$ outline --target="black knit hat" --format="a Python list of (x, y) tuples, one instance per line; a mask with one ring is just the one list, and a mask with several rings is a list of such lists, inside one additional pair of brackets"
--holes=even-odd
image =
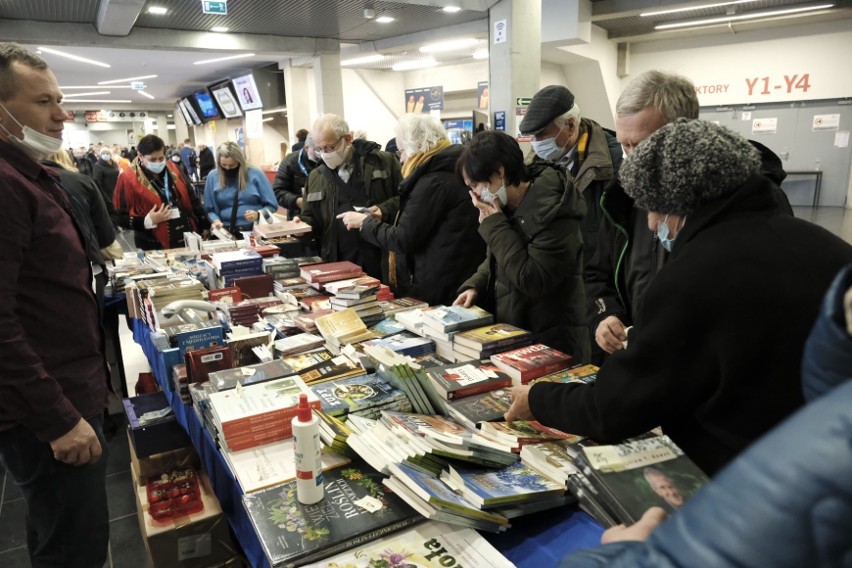
[(541, 89), (535, 94), (527, 108), (527, 112), (520, 124), (519, 129), (522, 135), (534, 135), (546, 127), (556, 118), (568, 112), (574, 105), (574, 96), (565, 86), (551, 85)]
[(662, 214), (689, 215), (703, 202), (732, 193), (752, 175), (760, 172), (760, 153), (745, 139), (730, 129), (707, 121), (682, 118), (661, 128), (639, 144), (632, 155), (624, 160), (619, 170), (619, 179), (627, 194), (633, 198), (637, 207)]

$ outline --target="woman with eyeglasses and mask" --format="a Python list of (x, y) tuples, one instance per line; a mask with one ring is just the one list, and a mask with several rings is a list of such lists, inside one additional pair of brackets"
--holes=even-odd
[(166, 159), (164, 140), (154, 135), (147, 135), (140, 140), (137, 147), (138, 155), (130, 170), (119, 175), (113, 199), (113, 203), (120, 216), (125, 210), (129, 217), (129, 228), (133, 228), (136, 247), (143, 250), (153, 250), (184, 247), (183, 232), (206, 231), (209, 227), (209, 221), (200, 202), (191, 190), (189, 181), (176, 166)]
[(498, 131), (484, 131), (475, 135), (460, 157), (457, 168), (479, 213), (479, 233), (488, 246), (487, 256), (474, 275), (461, 285), (455, 304), (467, 307), (475, 304), (494, 313), (497, 322), (510, 324), (534, 332), (538, 341), (572, 355), (578, 363), (588, 363), (590, 356), (590, 338), (586, 321), (583, 279), (581, 222), (586, 210), (585, 203), (573, 184), (557, 166), (541, 160), (525, 167), (523, 153), (514, 137)]
[(251, 231), (254, 224), (260, 217), (274, 213), (278, 208), (278, 203), (270, 183), (265, 174), (258, 168), (247, 165), (245, 155), (236, 143), (229, 141), (220, 145), (216, 150), (217, 165), (215, 171), (210, 172), (206, 181), (204, 196), (204, 205), (214, 229), (223, 227), (236, 237), (241, 237), (241, 232)]

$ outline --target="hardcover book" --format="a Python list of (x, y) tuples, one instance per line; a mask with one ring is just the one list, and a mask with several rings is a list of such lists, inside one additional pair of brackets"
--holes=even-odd
[(379, 283), (372, 285), (368, 285), (358, 284), (352, 285), (338, 289), (334, 294), (336, 298), (347, 300), (348, 299), (354, 300), (363, 299), (371, 296), (375, 296), (379, 288)]
[(516, 384), (526, 384), (535, 379), (570, 367), (574, 357), (542, 344), (534, 344), (491, 356), (491, 361), (512, 377)]
[(511, 406), (511, 397), (509, 389), (497, 389), (497, 390), (449, 401), (445, 407), (449, 415), (459, 422), (475, 429), (480, 422), (503, 421), (504, 415)]
[(473, 306), (469, 308), (465, 308), (461, 306), (446, 306), (440, 305), (423, 309), (423, 323), (438, 330), (443, 332), (460, 331), (487, 325), (493, 322), (493, 315), (477, 306)]
[(371, 286), (380, 287), (380, 281), (374, 277), (368, 276), (359, 277), (333, 281), (324, 283), (323, 288), (327, 293), (335, 294), (340, 290), (352, 286)]
[(323, 382), (309, 387), (320, 400), (323, 413), (334, 416), (340, 416), (390, 404), (403, 400), (407, 401), (407, 398), (403, 392), (393, 387), (377, 375), (371, 374)]
[(241, 292), (235, 285), (231, 287), (211, 290), (208, 293), (208, 301), (213, 302), (221, 302), (231, 304), (235, 304), (241, 302), (243, 299)]
[(233, 357), (233, 367), (239, 367), (261, 362), (254, 352), (252, 348), (263, 346), (269, 346), (272, 342), (272, 335), (268, 332), (256, 332), (238, 336), (233, 336), (226, 341), (232, 351)]
[(323, 345), (324, 339), (317, 335), (309, 333), (301, 333), (295, 335), (276, 340), (274, 344), (275, 350), (282, 356), (294, 355), (319, 348)]
[(447, 400), (451, 400), (512, 386), (512, 378), (502, 371), (488, 360), (482, 361), (471, 361), (430, 368), (424, 371), (441, 397)]
[(188, 381), (192, 383), (197, 382), (204, 382), (208, 381), (209, 373), (233, 367), (233, 353), (230, 347), (226, 345), (217, 345), (210, 347), (188, 351), (185, 353), (185, 360), (187, 371)]
[(360, 266), (348, 261), (341, 261), (309, 265), (301, 267), (300, 276), (310, 283), (322, 283), (363, 276), (363, 272)]
[(596, 376), (600, 368), (591, 364), (587, 364), (560, 371), (546, 375), (535, 380), (535, 382), (559, 382), (566, 383), (573, 382), (587, 384), (596, 381)]
[(363, 343), (372, 347), (386, 348), (402, 355), (407, 355), (411, 357), (417, 357), (434, 352), (435, 346), (433, 340), (423, 337), (417, 336), (409, 332), (403, 332), (399, 334), (380, 339), (372, 339)]
[(312, 231), (312, 227), (306, 223), (289, 220), (280, 222), (261, 224), (255, 224), (254, 231), (264, 238), (270, 238), (294, 235), (301, 235)]
[(179, 355), (182, 360), (187, 351), (204, 348), (224, 343), (224, 332), (222, 327), (218, 320), (210, 320), (210, 321), (197, 324), (183, 324), (175, 327), (182, 328), (174, 331), (175, 344), (179, 349)]
[(294, 374), (294, 370), (281, 360), (275, 360), (267, 362), (208, 373), (208, 378), (214, 391), (219, 392), (235, 388), (237, 385), (246, 386), (262, 383)]
[(353, 363), (346, 356), (337, 356), (329, 361), (316, 366), (308, 370), (300, 371), (299, 375), (305, 383), (312, 384), (337, 379), (365, 374), (365, 370), (360, 366)]
[(423, 518), (397, 496), (386, 489), (381, 482), (382, 476), (363, 466), (349, 466), (323, 472), (325, 495), (323, 500), (313, 505), (302, 505), (296, 498), (295, 481), (243, 496), (244, 505), (271, 567), (295, 566), (320, 560), (420, 522)]
[(376, 334), (379, 339), (400, 333), (406, 329), (398, 322), (394, 319), (387, 318), (370, 327), (368, 329)]
[(299, 373), (309, 371), (335, 358), (327, 349), (318, 349), (312, 351), (290, 356), (286, 356), (282, 357), (282, 361), (294, 369), (294, 372)]

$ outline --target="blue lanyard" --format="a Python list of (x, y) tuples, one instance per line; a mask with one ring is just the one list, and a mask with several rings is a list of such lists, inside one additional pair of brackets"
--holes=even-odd
[(166, 198), (167, 205), (171, 205), (169, 185), (169, 175), (168, 168), (166, 168), (164, 174), (164, 191)]
[(303, 155), (304, 148), (301, 148), (298, 155), (297, 162), (301, 170), (305, 176), (309, 176), (309, 173), (304, 165), (301, 161), (302, 153)]

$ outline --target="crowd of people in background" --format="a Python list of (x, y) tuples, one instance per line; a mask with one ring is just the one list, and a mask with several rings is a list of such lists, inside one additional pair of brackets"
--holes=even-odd
[[(791, 486), (761, 493), (779, 509), (774, 516), (749, 513), (754, 494), (732, 498), (740, 485), (781, 462), (810, 479), (830, 469), (829, 481), (808, 486), (807, 496), (837, 499), (839, 492), (824, 489), (842, 478), (848, 494), (849, 385), (837, 387), (840, 399), (824, 397), (805, 410), (800, 371), (803, 357), (823, 374), (805, 384), (808, 395), (823, 394), (849, 378), (848, 346), (849, 336), (843, 328), (842, 296), (851, 285), (852, 245), (795, 216), (778, 186), (786, 173), (771, 150), (699, 117), (695, 87), (685, 78), (652, 70), (633, 79), (617, 101), (615, 132), (584, 116), (568, 87), (551, 85), (538, 91), (519, 127), (533, 142), (526, 157), (514, 136), (482, 128), (464, 146), (451, 144), (442, 125), (429, 115), (405, 114), (386, 150), (335, 114), (322, 115), (283, 158), (272, 184), (235, 142), (174, 148), (152, 134), (128, 148), (99, 144), (63, 150), (60, 136), (65, 116), (57, 81), (42, 59), (15, 44), (0, 44), (0, 186), (11, 225), (0, 241), (0, 286), (11, 299), (0, 308), (0, 380), (11, 403), (0, 405), (0, 459), (19, 484), (31, 468), (48, 470), (25, 483), (31, 553), (58, 560), (88, 553), (92, 565), (104, 564), (107, 516), (104, 489), (102, 412), (107, 391), (95, 297), (88, 288), (90, 276), (122, 252), (115, 247), (116, 227), (133, 231), (135, 247), (144, 250), (182, 247), (184, 232), (223, 228), (237, 236), (273, 213), (309, 224), (315, 249), (325, 261), (351, 260), (401, 295), (412, 295), (433, 304), (479, 305), (494, 313), (495, 319), (533, 331), (541, 342), (602, 366), (593, 384), (542, 383), (514, 388), (506, 420), (527, 419), (603, 442), (617, 442), (659, 426), (716, 481), (683, 511), (680, 524), (662, 523), (666, 511), (656, 511), (634, 527), (610, 533), (609, 541), (650, 539), (647, 544), (612, 547), (567, 560), (565, 565), (721, 565), (715, 558), (752, 558), (753, 550), (788, 529), (789, 541), (763, 555), (776, 567), (798, 558), (844, 558), (844, 549), (827, 536), (847, 530), (852, 511), (848, 504), (824, 513), (825, 531), (811, 548), (793, 544), (806, 528), (792, 532), (789, 510), (806, 519), (810, 510)], [(823, 307), (820, 332), (805, 354), (806, 340), (834, 276), (841, 272)], [(69, 464), (60, 474), (39, 465), (44, 460)], [(762, 536), (755, 545), (743, 539), (748, 530)], [(741, 530), (720, 541), (712, 535)], [(718, 527), (705, 524), (715, 514)]]

